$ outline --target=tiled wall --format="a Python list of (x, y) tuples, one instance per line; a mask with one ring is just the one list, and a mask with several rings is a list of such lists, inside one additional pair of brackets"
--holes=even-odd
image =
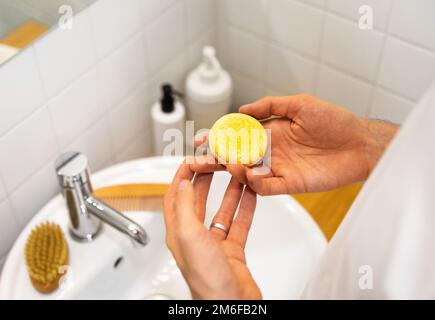
[(73, 149), (83, 151), (90, 159), (90, 167), (94, 171), (113, 163), (151, 154), (149, 107), (160, 94), (159, 86), (162, 81), (170, 81), (181, 90), (187, 71), (200, 60), (200, 47), (208, 43), (214, 44), (215, 34), (216, 0), (100, 0), (75, 16), (73, 30), (54, 30), (6, 64), (0, 66), (0, 268), (8, 250), (22, 228), (42, 205), (59, 191), (52, 163), (60, 152)]
[[(344, 106), (361, 116), (387, 119), (398, 123), (402, 122), (419, 98), (435, 78), (435, 1), (430, 0), (227, 0), (220, 1), (219, 34), (220, 51), (235, 80), (235, 106), (240, 105), (266, 95), (283, 95), (304, 92), (316, 95)], [(361, 5), (370, 5), (374, 11), (374, 30), (359, 30), (358, 23), (360, 16), (358, 10)]]

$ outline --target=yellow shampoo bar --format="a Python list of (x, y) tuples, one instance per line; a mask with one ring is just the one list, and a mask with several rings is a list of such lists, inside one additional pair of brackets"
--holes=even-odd
[(260, 162), (264, 156), (267, 148), (267, 135), (266, 131), (260, 122), (254, 118), (248, 115), (239, 113), (230, 113), (217, 120), (212, 127), (209, 134), (209, 144), (211, 151), (216, 159), (222, 164), (240, 164), (248, 166), (252, 166)]

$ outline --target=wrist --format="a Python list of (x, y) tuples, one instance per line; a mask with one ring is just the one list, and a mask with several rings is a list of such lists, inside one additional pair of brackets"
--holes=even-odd
[(367, 166), (367, 176), (371, 173), (393, 138), (397, 132), (399, 128), (399, 126), (379, 120), (370, 120), (362, 119), (362, 136), (364, 148), (364, 156), (366, 160)]
[(192, 297), (195, 300), (262, 300), (262, 293), (253, 279), (248, 282), (243, 282), (233, 281), (222, 286), (221, 285), (215, 286), (199, 281), (198, 282), (194, 280), (188, 282)]

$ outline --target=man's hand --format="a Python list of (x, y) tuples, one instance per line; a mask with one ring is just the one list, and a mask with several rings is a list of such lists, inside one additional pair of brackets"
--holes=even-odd
[[(167, 244), (174, 256), (177, 264), (188, 284), (194, 299), (261, 299), (261, 293), (259, 289), (247, 267), (244, 250), (256, 205), (256, 194), (248, 187), (243, 186), (233, 178), (229, 184), (220, 207), (212, 222), (223, 224), (227, 229), (228, 233), (214, 227), (209, 230), (204, 226), (204, 219), (206, 207), (206, 202), (213, 175), (212, 173), (194, 174), (186, 163), (179, 168), (170, 188), (165, 196), (164, 205), (164, 212), (166, 228), (166, 238)], [(238, 215), (234, 216), (239, 205)]]
[(361, 119), (344, 109), (322, 100), (306, 95), (283, 97), (266, 97), (254, 103), (240, 107), (240, 112), (250, 115), (260, 120), (275, 117), (263, 122), (264, 127), (271, 130), (271, 147), (270, 172), (266, 175), (261, 175), (253, 169), (238, 165), (227, 165), (226, 168), (217, 164), (192, 164), (191, 169), (197, 172), (208, 172), (226, 169), (240, 182), (248, 184), (254, 191), (261, 195), (284, 194), (292, 194), (324, 191), (366, 179), (397, 130), (395, 126), (376, 121), (370, 121)]

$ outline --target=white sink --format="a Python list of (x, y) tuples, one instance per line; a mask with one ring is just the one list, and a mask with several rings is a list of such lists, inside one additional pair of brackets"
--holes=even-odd
[[(190, 299), (190, 293), (172, 257), (165, 244), (165, 233), (162, 212), (131, 212), (126, 215), (142, 225), (150, 236), (150, 243), (142, 248), (135, 248), (130, 240), (124, 235), (107, 225), (94, 242), (88, 243), (80, 243), (73, 240), (67, 230), (69, 222), (63, 198), (59, 194), (42, 208), (28, 224), (13, 246), (6, 261), (0, 282), (0, 299)], [(247, 258), (248, 264), (266, 299), (294, 299), (299, 297), (316, 263), (326, 246), (326, 241), (318, 227), (309, 215), (293, 198), (286, 196), (259, 197), (256, 213), (247, 246)], [(63, 227), (70, 249), (70, 265), (66, 276), (61, 281), (61, 288), (48, 295), (38, 293), (31, 285), (26, 269), (23, 255), (25, 243), (31, 229), (39, 223), (47, 220), (57, 222)], [(170, 182), (182, 158), (148, 158), (128, 162), (105, 169), (91, 176), (94, 188), (109, 185), (127, 183), (166, 183)], [(227, 173), (216, 173), (209, 197), (207, 215), (207, 224), (219, 205), (229, 177)]]

